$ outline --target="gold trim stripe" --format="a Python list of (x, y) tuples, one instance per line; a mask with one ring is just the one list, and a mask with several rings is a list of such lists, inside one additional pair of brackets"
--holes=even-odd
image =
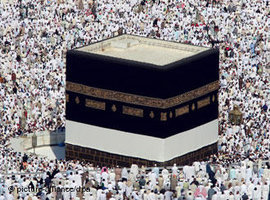
[(105, 110), (106, 109), (106, 105), (105, 102), (95, 101), (96, 100), (85, 99), (85, 106), (88, 107), (101, 110)]
[(143, 117), (143, 111), (142, 109), (134, 108), (127, 106), (123, 106), (123, 108), (122, 113), (128, 115), (139, 117)]
[(210, 97), (206, 97), (208, 98), (205, 98), (197, 102), (197, 108), (199, 109), (206, 106), (210, 104)]
[(160, 115), (161, 115), (160, 120), (163, 121), (167, 121), (167, 113), (165, 112), (161, 112)]
[(69, 102), (69, 94), (66, 94), (66, 102)]
[(180, 108), (175, 109), (175, 117), (177, 117), (183, 115), (187, 113), (189, 113), (189, 105), (185, 106), (184, 106)]
[(166, 99), (156, 98), (125, 93), (116, 91), (97, 88), (84, 85), (67, 81), (66, 86), (66, 90), (72, 92), (81, 94), (93, 97), (104, 99), (126, 103), (143, 106), (156, 108), (165, 109), (175, 106), (179, 105), (207, 94), (216, 90), (218, 90), (219, 86), (219, 81), (216, 81), (196, 89), (190, 91), (180, 95)]

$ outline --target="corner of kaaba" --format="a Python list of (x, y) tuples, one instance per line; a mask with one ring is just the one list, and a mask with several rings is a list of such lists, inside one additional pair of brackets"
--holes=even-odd
[(156, 164), (160, 166), (177, 164), (179, 165), (188, 164), (195, 160), (202, 160), (217, 151), (218, 129), (218, 100), (219, 78), (219, 51), (214, 49), (130, 35), (121, 35), (86, 46), (68, 51), (66, 60), (67, 64), (66, 77), (66, 159), (81, 159), (97, 165), (116, 166), (130, 166), (133, 162), (139, 165), (152, 166)]

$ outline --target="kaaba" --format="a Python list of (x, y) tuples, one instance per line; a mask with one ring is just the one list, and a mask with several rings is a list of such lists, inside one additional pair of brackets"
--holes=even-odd
[(160, 166), (176, 164), (188, 164), (195, 160), (201, 160), (217, 151), (218, 127), (218, 100), (219, 78), (219, 51), (214, 49), (130, 35), (121, 35), (68, 51), (66, 59), (66, 159), (81, 159), (97, 165), (116, 166), (129, 166), (133, 163), (149, 166), (156, 164)]

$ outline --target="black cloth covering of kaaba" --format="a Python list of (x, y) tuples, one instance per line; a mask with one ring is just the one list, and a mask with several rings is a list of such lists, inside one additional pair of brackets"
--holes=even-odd
[[(120, 92), (131, 95), (138, 95), (155, 99), (168, 99), (201, 88), (214, 82), (218, 84), (219, 76), (219, 51), (214, 49), (209, 50), (164, 66), (159, 66), (151, 64), (116, 58), (73, 50), (67, 52), (67, 68), (66, 72), (67, 84), (73, 83), (105, 90)], [(124, 101), (88, 95), (82, 92), (67, 90), (66, 119), (73, 121), (139, 134), (162, 138), (165, 138), (196, 127), (202, 125), (218, 118), (218, 86), (216, 88), (208, 91), (204, 89), (200, 89), (201, 95), (195, 96), (184, 103), (174, 104), (167, 106), (146, 105), (134, 103), (128, 99)], [(143, 111), (143, 115), (137, 114), (131, 111), (131, 114), (123, 114), (123, 107), (126, 106)], [(86, 99), (104, 103), (102, 109), (97, 105), (98, 109), (92, 106), (86, 106)], [(188, 106), (188, 111), (178, 116), (175, 109), (180, 108)], [(200, 107), (199, 102), (204, 100), (209, 97), (209, 102)]]

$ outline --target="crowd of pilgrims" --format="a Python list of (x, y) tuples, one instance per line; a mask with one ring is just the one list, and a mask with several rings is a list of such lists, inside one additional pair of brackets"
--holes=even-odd
[[(82, 199), (109, 200), (127, 199), (158, 200), (185, 199), (252, 200), (269, 199), (270, 167), (267, 161), (270, 156), (269, 141), (270, 127), (269, 117), (270, 92), (269, 77), (265, 69), (270, 65), (270, 4), (268, 0), (199, 0), (35, 0), (2, 0), (0, 4), (0, 161), (1, 168), (0, 183), (0, 200), (21, 199), (25, 200), (36, 199)], [(63, 129), (65, 125), (65, 54), (67, 50), (89, 44), (122, 33), (173, 41), (220, 49), (219, 129), (218, 152), (206, 161), (199, 161), (183, 168), (161, 169), (155, 167), (147, 171), (143, 166), (132, 165), (130, 169), (122, 168), (101, 169), (86, 162), (50, 160), (32, 155), (28, 156), (14, 151), (9, 146), (10, 138), (24, 134), (47, 130)], [(237, 104), (244, 117), (241, 125), (230, 124), (228, 112)], [(51, 189), (52, 186), (59, 188), (80, 188), (75, 191), (56, 191)], [(34, 190), (18, 191), (18, 188), (29, 188)], [(82, 187), (91, 189), (84, 191)]]

